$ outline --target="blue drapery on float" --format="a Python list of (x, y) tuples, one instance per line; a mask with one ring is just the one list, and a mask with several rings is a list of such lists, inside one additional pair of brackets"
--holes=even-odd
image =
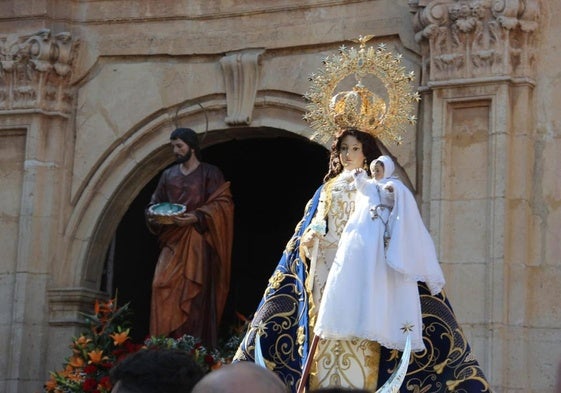
[[(305, 286), (308, 268), (307, 262), (300, 257), (299, 250), (300, 237), (308, 226), (316, 211), (322, 187), (320, 187), (306, 207), (304, 216), (297, 226), (272, 276), (235, 357), (235, 361), (245, 360), (254, 361), (255, 341), (258, 334), (263, 357), (268, 368), (276, 372), (294, 393), (297, 389), (308, 354), (309, 345), (311, 339), (308, 322), (309, 298)], [(423, 338), (426, 348), (424, 352), (412, 353), (406, 378), (399, 392), (406, 393), (413, 391), (437, 393), (456, 392), (461, 393), (490, 392), (490, 386), (471, 350), (466, 338), (458, 324), (448, 299), (443, 291), (437, 295), (431, 295), (426, 285), (420, 282), (419, 287), (423, 321)], [(381, 347), (378, 387), (382, 386), (397, 368), (400, 358), (400, 352)], [(349, 306), (352, 307), (353, 299), (349, 299)]]
[(276, 372), (292, 391), (296, 391), (308, 354), (309, 329), (308, 318), (308, 295), (305, 287), (308, 265), (300, 258), (299, 251), (300, 237), (308, 226), (317, 208), (322, 186), (316, 192), (306, 208), (304, 216), (297, 226), (294, 234), (288, 243), (276, 268), (270, 279), (261, 301), (245, 336), (236, 355), (235, 360), (248, 360), (255, 361), (254, 355), (256, 334), (259, 333), (262, 354), (268, 367)]

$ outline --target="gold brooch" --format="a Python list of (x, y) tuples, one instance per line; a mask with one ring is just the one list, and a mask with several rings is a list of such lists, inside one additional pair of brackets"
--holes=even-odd
[[(323, 66), (318, 73), (309, 77), (312, 84), (305, 97), (308, 101), (307, 112), (304, 118), (316, 132), (311, 138), (325, 143), (342, 129), (356, 128), (384, 141), (393, 141), (399, 144), (407, 124), (413, 124), (417, 121), (415, 115), (411, 114), (414, 110), (414, 103), (420, 101), (420, 95), (412, 89), (411, 82), (414, 78), (414, 72), (406, 73), (405, 67), (401, 65), (401, 54), (395, 55), (386, 49), (385, 44), (367, 48), (365, 43), (374, 36), (369, 35), (353, 41), (360, 43), (359, 49), (342, 46), (337, 55), (329, 56), (323, 60)], [(371, 75), (382, 84), (385, 91), (385, 97), (381, 97), (364, 86), (364, 79)], [(338, 86), (352, 74), (357, 82), (351, 90), (334, 93)]]

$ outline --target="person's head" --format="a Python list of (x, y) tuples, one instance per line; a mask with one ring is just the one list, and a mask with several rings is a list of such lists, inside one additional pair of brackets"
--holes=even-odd
[(376, 180), (381, 180), (385, 178), (389, 178), (393, 173), (395, 169), (395, 165), (392, 159), (388, 156), (380, 156), (375, 160), (371, 162), (370, 166), (370, 170)]
[(193, 389), (193, 393), (287, 393), (288, 389), (277, 375), (272, 371), (262, 367), (252, 362), (244, 361), (226, 365), (206, 375)]
[(352, 170), (358, 168), (363, 168), (368, 171), (367, 163), (374, 159), (378, 151), (375, 138), (369, 134), (356, 129), (345, 129), (336, 138), (331, 146), (330, 165), (328, 174), (324, 177), (324, 182), (336, 176), (344, 170)]
[(177, 128), (170, 134), (170, 142), (173, 148), (173, 152), (177, 157), (176, 161), (179, 163), (188, 162), (194, 152), (196, 158), (200, 161), (201, 156), (198, 136), (194, 130), (187, 128)]
[(128, 356), (114, 366), (110, 372), (110, 377), (114, 387), (111, 393), (189, 393), (195, 385), (204, 375), (204, 371), (188, 352), (175, 349), (155, 348), (151, 349), (143, 349)]

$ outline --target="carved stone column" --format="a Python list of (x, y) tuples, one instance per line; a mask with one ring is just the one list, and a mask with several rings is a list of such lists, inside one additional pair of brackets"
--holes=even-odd
[[(4, 318), (0, 328), (6, 340), (0, 341), (0, 349), (5, 360), (0, 371), (4, 379), (0, 384), (9, 393), (34, 391), (44, 382), (36, 379), (47, 375), (45, 360), (48, 354), (49, 306), (46, 295), (52, 269), (58, 268), (54, 258), (56, 245), (59, 241), (61, 212), (65, 199), (64, 184), (65, 164), (71, 157), (72, 126), (71, 122), (74, 96), (70, 81), (72, 62), (78, 43), (69, 33), (52, 34), (48, 29), (33, 34), (0, 36), (0, 165), (9, 175), (3, 176), (3, 195), (10, 195), (15, 209), (0, 213), (0, 238), (5, 240), (4, 258), (0, 266), (0, 277), (4, 283), (0, 292), (3, 299), (0, 313)], [(8, 162), (14, 156), (21, 165), (16, 166)]]
[(517, 376), (504, 370), (522, 370), (527, 359), (508, 355), (519, 343), (510, 342), (508, 337), (522, 337), (524, 306), (519, 301), (525, 297), (524, 274), (519, 267), (524, 265), (529, 246), (523, 231), (531, 231), (530, 188), (524, 186), (530, 173), (527, 167), (533, 163), (532, 134), (535, 130), (533, 92), (536, 54), (534, 50), (539, 11), (538, 0), (413, 0), (414, 25), (422, 56), (421, 90), (423, 94), (423, 106), (421, 114), (421, 165), (423, 209), (432, 233), (439, 246), (438, 250), (447, 278), (449, 294), (474, 350), (494, 388), (501, 392)]

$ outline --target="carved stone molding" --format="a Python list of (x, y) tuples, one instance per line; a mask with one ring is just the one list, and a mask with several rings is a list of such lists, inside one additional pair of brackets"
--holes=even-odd
[(220, 60), (223, 71), (226, 91), (227, 109), (227, 116), (224, 121), (230, 125), (250, 125), (252, 118), (252, 113), (259, 81), (260, 63), (261, 54), (265, 53), (263, 49), (248, 49), (229, 53)]
[(84, 325), (85, 323), (82, 313), (90, 314), (96, 300), (107, 300), (109, 296), (105, 293), (85, 288), (57, 288), (48, 290), (49, 312), (49, 325), (54, 326), (75, 326)]
[(538, 0), (435, 0), (431, 1), (413, 0), (410, 4), (415, 11), (414, 26), (416, 33), (416, 40), (421, 44), (423, 60), (423, 84), (433, 81), (495, 77), (503, 76), (532, 78), (534, 74), (534, 62), (535, 58), (534, 47), (535, 33), (538, 27), (539, 7)]
[(78, 41), (73, 39), (70, 33), (64, 32), (53, 35), (50, 30), (45, 29), (33, 34), (22, 36), (12, 35), (0, 36), (0, 110), (13, 110), (32, 109), (66, 114), (70, 113), (72, 107), (73, 93), (69, 85), (72, 68), (72, 62), (78, 47)]

